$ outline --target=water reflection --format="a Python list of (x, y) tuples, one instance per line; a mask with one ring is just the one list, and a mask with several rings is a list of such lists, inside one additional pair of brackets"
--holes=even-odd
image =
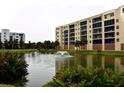
[(25, 55), (25, 59), (28, 65), (29, 65), (27, 69), (28, 69), (28, 71), (29, 75), (27, 77), (29, 81), (30, 82), (27, 82), (26, 86), (31, 87), (40, 87), (45, 84), (51, 80), (52, 80), (52, 79), (55, 74), (55, 60), (54, 55), (50, 54), (43, 54), (36, 53), (32, 54), (27, 54)]
[(33, 53), (27, 54), (26, 53), (24, 57), (22, 54), (22, 59), (24, 58), (26, 62), (29, 66), (27, 67), (28, 71), (29, 74), (28, 74), (27, 78), (29, 81), (26, 83), (23, 82), (21, 80), (21, 83), (24, 83), (23, 85), (24, 86), (25, 84), (29, 87), (40, 87), (45, 84), (51, 80), (52, 80), (53, 76), (57, 73), (63, 68), (72, 68), (72, 67), (77, 65), (81, 65), (86, 68), (90, 68), (99, 67), (104, 68), (102, 69), (110, 68), (116, 72), (119, 73), (124, 72), (124, 57), (105, 56), (93, 55), (82, 55), (69, 58), (56, 58), (55, 55), (51, 54), (42, 54), (35, 52)]
[(124, 57), (107, 56), (92, 55), (82, 55), (80, 56), (74, 56), (76, 57), (61, 60), (57, 59), (56, 62), (56, 72), (57, 72), (61, 69), (65, 67), (71, 68), (73, 66), (77, 65), (81, 65), (86, 68), (91, 68), (100, 67), (104, 69), (109, 68), (110, 68), (115, 71), (115, 72), (120, 73), (124, 72)]

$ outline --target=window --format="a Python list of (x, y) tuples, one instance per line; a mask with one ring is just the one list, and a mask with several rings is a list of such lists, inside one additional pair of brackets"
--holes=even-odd
[(91, 29), (89, 32), (91, 33)]
[(123, 14), (124, 12), (124, 7), (122, 10)]
[(91, 34), (89, 37), (91, 38)]
[(91, 28), (91, 25), (88, 27)]
[(110, 17), (113, 17), (114, 15), (114, 13), (110, 13)]
[(117, 32), (116, 35), (119, 35), (119, 32)]
[(109, 20), (104, 21), (104, 26), (112, 25), (115, 24), (115, 20), (113, 19)]
[(89, 20), (89, 23), (91, 23), (91, 20)]
[(119, 42), (119, 39), (116, 39), (117, 42)]
[(119, 21), (119, 19), (116, 19), (116, 23), (120, 22)]
[(116, 26), (116, 29), (119, 29), (119, 26)]
[(107, 15), (105, 15), (104, 18), (107, 19)]
[(91, 40), (88, 42), (91, 43)]

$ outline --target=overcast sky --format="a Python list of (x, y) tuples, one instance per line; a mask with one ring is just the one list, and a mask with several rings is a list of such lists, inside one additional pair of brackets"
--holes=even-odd
[(4, 28), (8, 28), (9, 29), (13, 32), (22, 32), (26, 34), (26, 42), (30, 41), (34, 42), (48, 40), (54, 41), (55, 39), (55, 28), (58, 26), (62, 25), (79, 20), (85, 18), (101, 13), (109, 10), (117, 8), (120, 6), (124, 5), (124, 0), (0, 0), (0, 29)]

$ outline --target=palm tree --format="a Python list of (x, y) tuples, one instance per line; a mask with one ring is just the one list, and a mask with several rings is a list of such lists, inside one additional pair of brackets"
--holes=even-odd
[(87, 40), (88, 39), (84, 38), (82, 39), (80, 44), (84, 46), (87, 44)]

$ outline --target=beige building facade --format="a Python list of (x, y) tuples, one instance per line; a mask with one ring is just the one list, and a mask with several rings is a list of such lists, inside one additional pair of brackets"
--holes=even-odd
[(75, 44), (77, 41), (84, 42), (84, 41), (87, 43), (80, 45), (80, 49), (85, 50), (115, 50), (117, 51), (124, 50), (124, 6), (121, 6), (121, 7), (103, 13), (87, 18), (81, 20), (57, 27), (56, 30), (56, 39), (60, 44), (61, 49), (75, 49)]

